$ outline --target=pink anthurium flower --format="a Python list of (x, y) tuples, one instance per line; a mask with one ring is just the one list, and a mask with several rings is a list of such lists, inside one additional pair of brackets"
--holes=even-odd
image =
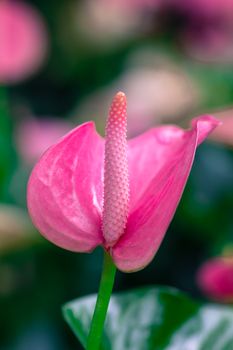
[(126, 137), (126, 96), (120, 91), (115, 97), (112, 103), (106, 128), (106, 136), (105, 140), (97, 133), (93, 122), (85, 123), (74, 129), (48, 150), (42, 157), (33, 170), (28, 185), (28, 206), (30, 214), (35, 225), (44, 236), (55, 244), (69, 250), (79, 252), (89, 252), (99, 245), (103, 246), (111, 255), (116, 265), (120, 270), (129, 272), (139, 270), (146, 266), (153, 258), (158, 249), (179, 202), (193, 162), (196, 148), (219, 123), (215, 118), (208, 116), (203, 116), (193, 120), (191, 129), (186, 131), (173, 125), (157, 127), (127, 142)]

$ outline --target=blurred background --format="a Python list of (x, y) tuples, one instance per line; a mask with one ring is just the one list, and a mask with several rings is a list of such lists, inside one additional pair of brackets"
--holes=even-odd
[[(74, 254), (56, 247), (44, 240), (32, 226), (26, 210), (26, 187), (28, 177), (33, 166), (42, 153), (61, 136), (73, 127), (87, 120), (95, 120), (99, 132), (103, 134), (105, 121), (112, 95), (121, 89), (128, 96), (129, 137), (136, 136), (150, 127), (163, 123), (174, 123), (186, 128), (191, 118), (199, 114), (213, 114), (223, 120), (223, 125), (198, 149), (194, 166), (181, 202), (161, 248), (152, 263), (143, 271), (132, 274), (117, 273), (115, 290), (124, 290), (145, 285), (160, 284), (174, 286), (201, 300), (218, 299), (218, 303), (233, 301), (233, 149), (233, 1), (229, 0), (62, 0), (58, 1), (36, 0), (26, 1), (0, 0), (0, 335), (0, 350), (71, 350), (80, 348), (77, 341), (62, 319), (61, 305), (70, 300), (88, 294), (97, 292), (102, 260), (102, 252), (100, 248), (91, 254)], [(222, 286), (227, 281), (227, 291), (211, 294), (200, 276), (200, 267), (213, 259), (220, 259), (227, 267), (229, 272), (213, 278), (220, 278)]]

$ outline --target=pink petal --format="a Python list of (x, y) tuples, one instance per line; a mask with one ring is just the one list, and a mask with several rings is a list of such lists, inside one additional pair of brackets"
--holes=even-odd
[(178, 138), (183, 135), (183, 130), (175, 126), (163, 126), (152, 129), (129, 141), (128, 145), (129, 153), (128, 157), (129, 159), (130, 194), (130, 211), (132, 212), (136, 204), (148, 187), (151, 181), (162, 168), (163, 168), (167, 161), (167, 157), (173, 154), (173, 150), (172, 143), (176, 147), (177, 139)]
[(49, 240), (55, 244), (68, 250), (82, 252), (90, 251), (102, 242), (101, 228), (102, 180), (104, 145), (103, 139), (97, 134), (93, 123), (86, 123), (74, 129), (44, 154), (34, 169), (29, 180), (28, 191), (28, 206), (30, 214), (35, 225), (42, 234)]
[(208, 116), (204, 116), (192, 121), (192, 130), (185, 131), (179, 128), (171, 126), (167, 126), (156, 128), (129, 142), (130, 176), (130, 192), (131, 200), (130, 213), (125, 234), (120, 239), (116, 245), (112, 248), (112, 254), (114, 261), (119, 269), (125, 271), (134, 271), (139, 270), (146, 266), (152, 259), (158, 249), (175, 212), (185, 186), (193, 161), (197, 145), (220, 123), (217, 120)]

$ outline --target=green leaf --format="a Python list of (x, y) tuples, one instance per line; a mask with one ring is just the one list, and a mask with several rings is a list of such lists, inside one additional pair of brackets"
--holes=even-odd
[[(117, 294), (112, 297), (105, 325), (105, 329), (103, 339), (102, 350), (218, 350), (233, 350), (233, 309), (230, 307), (212, 304), (204, 304), (194, 301), (175, 289), (162, 287), (158, 288), (145, 288)], [(85, 347), (96, 298), (93, 294), (92, 296), (84, 297), (66, 304), (63, 308), (63, 314), (65, 319), (81, 343)]]

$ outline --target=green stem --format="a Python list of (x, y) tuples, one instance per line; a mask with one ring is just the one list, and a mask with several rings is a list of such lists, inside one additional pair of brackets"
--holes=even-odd
[(90, 330), (87, 342), (86, 350), (99, 350), (101, 342), (104, 325), (105, 320), (110, 299), (114, 283), (116, 268), (110, 256), (107, 252), (104, 252), (104, 258), (102, 274), (100, 284), (98, 295), (93, 316)]
[(0, 85), (0, 113), (1, 117), (0, 120), (1, 122), (6, 120), (8, 116), (8, 111), (9, 107), (8, 102), (8, 92), (6, 87), (2, 85)]

